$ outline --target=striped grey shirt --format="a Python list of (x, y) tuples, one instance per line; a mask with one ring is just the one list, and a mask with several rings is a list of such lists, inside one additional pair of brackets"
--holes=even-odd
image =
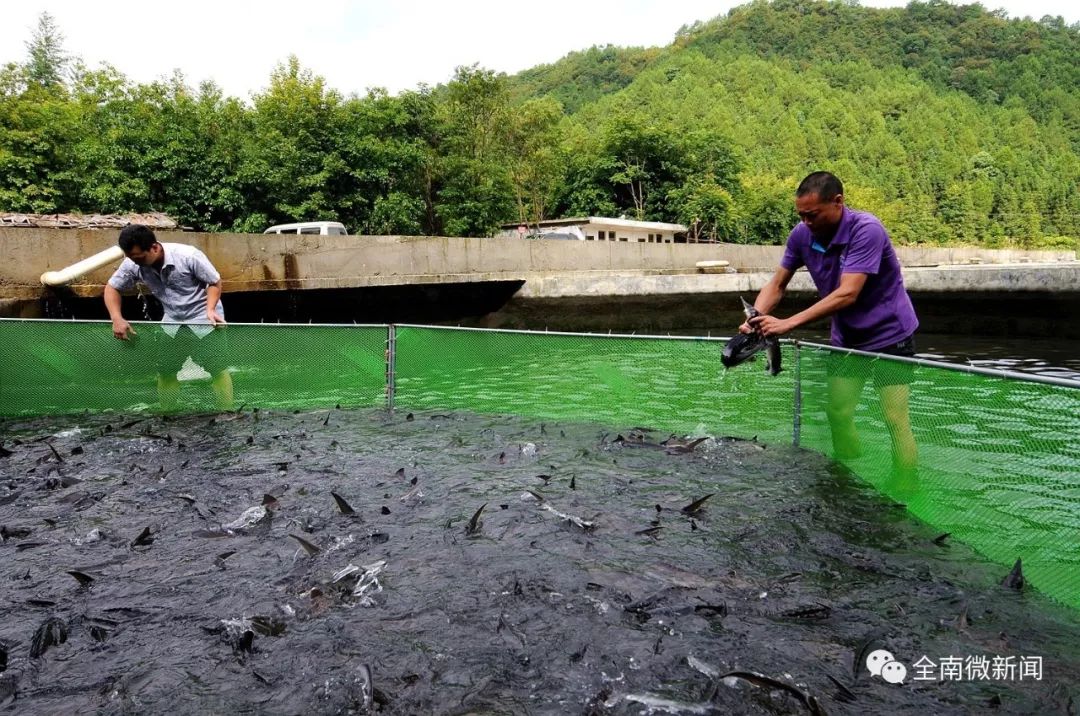
[[(219, 281), (221, 276), (203, 252), (190, 245), (174, 243), (161, 243), (164, 250), (164, 262), (160, 271), (150, 266), (139, 266), (126, 257), (107, 283), (118, 291), (130, 290), (140, 280), (161, 303), (164, 309), (163, 323), (208, 324), (206, 305), (207, 297), (207, 287)], [(216, 308), (217, 313), (224, 318), (223, 306), (219, 299)]]

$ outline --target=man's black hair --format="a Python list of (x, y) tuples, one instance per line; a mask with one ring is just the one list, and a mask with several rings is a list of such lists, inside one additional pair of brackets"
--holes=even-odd
[(796, 196), (800, 197), (811, 194), (816, 194), (821, 201), (829, 202), (838, 195), (843, 194), (843, 184), (832, 172), (818, 171), (810, 174), (802, 180), (796, 191)]
[(134, 246), (139, 246), (144, 252), (149, 250), (157, 240), (153, 231), (147, 226), (139, 224), (129, 224), (122, 229), (119, 234), (118, 243), (120, 247), (125, 253), (129, 253)]

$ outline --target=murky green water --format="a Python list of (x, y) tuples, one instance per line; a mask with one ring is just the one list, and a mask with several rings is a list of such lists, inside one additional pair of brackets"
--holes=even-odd
[[(991, 707), (1006, 713), (1061, 712), (1080, 699), (1080, 618), (1034, 593), (1000, 586), (1006, 571), (919, 523), (824, 457), (796, 448), (719, 438), (681, 449), (645, 426), (557, 423), (502, 416), (364, 411), (273, 413), (247, 411), (215, 417), (92, 416), (1, 423), (0, 556), (4, 619), (0, 621), (0, 703), (13, 713), (735, 713), (807, 712), (795, 693), (723, 675), (732, 671), (761, 673), (804, 693), (827, 713), (975, 713)], [(1041, 663), (1041, 679), (970, 671), (955, 679), (917, 679), (915, 663), (922, 658)], [(887, 649), (909, 669), (906, 684), (891, 684), (866, 672), (862, 659), (876, 648)], [(330, 492), (338, 494), (355, 513), (343, 514)], [(708, 494), (699, 511), (683, 510)]]

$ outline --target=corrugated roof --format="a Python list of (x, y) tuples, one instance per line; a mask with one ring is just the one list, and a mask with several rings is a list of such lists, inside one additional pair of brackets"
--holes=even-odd
[[(662, 230), (682, 233), (688, 230), (686, 226), (679, 224), (661, 222), (643, 221), (619, 218), (591, 216), (587, 217), (574, 217), (544, 220), (539, 222), (529, 222), (527, 226), (551, 227), (576, 225), (580, 226), (587, 225), (609, 226), (626, 228)], [(513, 229), (521, 224), (518, 223), (501, 224), (502, 229)]]
[(167, 230), (179, 228), (178, 222), (164, 213), (100, 214), (87, 215), (81, 214), (31, 214), (11, 212), (0, 212), (0, 227), (49, 228), (106, 229), (122, 228), (130, 224), (142, 224), (155, 229)]

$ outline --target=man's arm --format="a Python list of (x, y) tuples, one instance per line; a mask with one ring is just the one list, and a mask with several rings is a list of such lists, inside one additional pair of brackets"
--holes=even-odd
[(748, 322), (752, 327), (760, 329), (765, 336), (776, 336), (783, 335), (800, 326), (825, 318), (855, 303), (867, 279), (867, 274), (857, 273), (843, 273), (838, 288), (806, 309), (786, 319), (781, 319), (767, 315), (752, 319)]
[(122, 316), (121, 306), (122, 302), (122, 298), (120, 292), (107, 283), (104, 290), (104, 300), (107, 310), (112, 321), (113, 332), (115, 337), (122, 340), (127, 340), (130, 335), (136, 335), (136, 331), (131, 326)]
[[(761, 314), (766, 315), (772, 312), (780, 302), (786, 292), (786, 288), (795, 272), (782, 266), (776, 271), (768, 283), (762, 288), (754, 302), (754, 306)], [(748, 321), (739, 326), (739, 330), (743, 333), (751, 333), (756, 329)]]
[(211, 324), (218, 325), (223, 325), (226, 323), (222, 315), (217, 312), (216, 308), (222, 292), (222, 284), (220, 278), (217, 282), (207, 286), (207, 316)]

